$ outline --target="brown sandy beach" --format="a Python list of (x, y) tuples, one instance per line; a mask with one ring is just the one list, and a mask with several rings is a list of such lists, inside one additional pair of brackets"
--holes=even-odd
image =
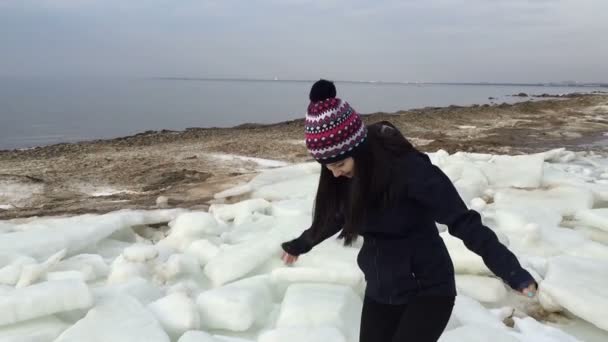
[[(0, 151), (0, 205), (12, 205), (11, 209), (0, 209), (0, 219), (34, 216), (88, 213), (100, 213), (121, 209), (144, 209), (157, 207), (156, 199), (160, 196), (167, 196), (169, 207), (204, 208), (217, 192), (248, 180), (255, 175), (260, 166), (254, 159), (228, 158), (224, 155), (245, 156), (291, 162), (303, 162), (309, 160), (303, 141), (303, 119), (269, 125), (247, 124), (231, 128), (194, 128), (177, 132), (173, 131), (147, 132), (127, 137), (70, 144), (61, 144), (24, 150)], [(450, 152), (462, 151), (507, 154), (533, 153), (560, 147), (575, 151), (594, 151), (602, 154), (608, 151), (607, 137), (603, 134), (608, 131), (608, 94), (572, 95), (557, 99), (547, 99), (512, 104), (436, 107), (390, 113), (375, 113), (364, 116), (367, 123), (388, 120), (398, 126), (417, 147), (428, 152), (444, 149)]]

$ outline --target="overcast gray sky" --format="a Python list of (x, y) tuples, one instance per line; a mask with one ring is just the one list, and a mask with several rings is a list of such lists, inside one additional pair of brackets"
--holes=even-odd
[(334, 79), (404, 81), (480, 81), (525, 82), (574, 80), (608, 82), (608, 0), (328, 0), (0, 0), (0, 76), (145, 76), (232, 77), (313, 79), (323, 77)]

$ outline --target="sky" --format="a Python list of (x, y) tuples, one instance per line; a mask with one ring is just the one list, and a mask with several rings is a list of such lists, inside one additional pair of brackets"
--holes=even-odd
[(0, 76), (49, 77), (116, 76), (137, 77), (192, 77), (310, 79), (408, 81), (433, 82), (554, 82), (568, 80), (587, 82), (608, 82), (608, 0), (602, 0), (215, 0), (0, 0)]

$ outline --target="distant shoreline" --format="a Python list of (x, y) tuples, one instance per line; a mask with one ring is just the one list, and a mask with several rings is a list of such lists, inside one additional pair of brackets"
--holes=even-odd
[[(398, 85), (437, 85), (460, 86), (501, 86), (534, 87), (569, 87), (592, 88), (608, 88), (608, 83), (600, 82), (587, 82), (581, 83), (575, 82), (521, 83), (497, 82), (439, 82), (399, 81), (353, 80), (333, 80), (337, 83), (358, 84), (375, 84)], [(196, 77), (151, 77), (146, 79), (159, 80), (192, 81), (210, 81), (219, 82), (223, 81), (230, 82), (283, 82), (306, 83), (312, 83), (317, 80), (295, 79), (276, 79), (254, 78), (218, 78)]]

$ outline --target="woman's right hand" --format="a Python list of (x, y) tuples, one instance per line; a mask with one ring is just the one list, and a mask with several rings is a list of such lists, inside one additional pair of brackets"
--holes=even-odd
[(283, 252), (283, 254), (281, 258), (285, 264), (290, 265), (291, 265), (297, 261), (298, 257), (290, 254), (286, 252)]

